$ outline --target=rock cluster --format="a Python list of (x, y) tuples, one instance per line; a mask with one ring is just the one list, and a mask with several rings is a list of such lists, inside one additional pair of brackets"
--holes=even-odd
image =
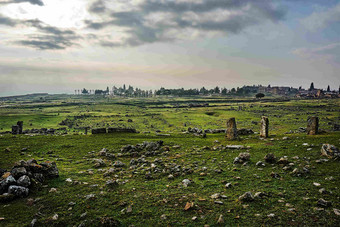
[(55, 162), (48, 162), (48, 161), (38, 164), (36, 160), (32, 159), (33, 160), (23, 161), (23, 160), (15, 164), (9, 173), (2, 168), (0, 172), (2, 176), (0, 183), (0, 202), (4, 202), (12, 200), (16, 198), (24, 197), (28, 196), (29, 192), (29, 188), (45, 181), (45, 179), (54, 178), (59, 176), (59, 172)]
[[(127, 145), (122, 147), (121, 150), (122, 153), (129, 153), (131, 157), (132, 156), (136, 157), (141, 155), (143, 154), (146, 156), (153, 156), (162, 153), (162, 151), (160, 150), (163, 145), (163, 141), (161, 139), (160, 141), (154, 142), (149, 142), (145, 141), (142, 143), (135, 145)], [(163, 151), (165, 150), (164, 148)]]

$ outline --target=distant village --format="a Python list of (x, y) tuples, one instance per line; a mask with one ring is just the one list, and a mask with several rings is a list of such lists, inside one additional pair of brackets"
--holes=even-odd
[(312, 82), (308, 90), (301, 87), (297, 88), (282, 86), (272, 86), (270, 85), (266, 86), (258, 85), (246, 86), (229, 89), (225, 88), (221, 88), (217, 86), (212, 89), (207, 89), (203, 87), (199, 89), (186, 89), (182, 88), (178, 89), (169, 89), (162, 87), (158, 90), (145, 90), (124, 85), (120, 87), (113, 86), (111, 89), (108, 87), (104, 90), (94, 89), (96, 90), (89, 90), (85, 88), (79, 90), (75, 90), (75, 95), (99, 95), (110, 96), (133, 97), (142, 97), (165, 96), (196, 96), (194, 95), (203, 96), (254, 96), (258, 97), (271, 96), (294, 97), (299, 98), (340, 98), (340, 87), (336, 90), (331, 90), (330, 86), (328, 85), (327, 89), (319, 89), (314, 87), (314, 83)]

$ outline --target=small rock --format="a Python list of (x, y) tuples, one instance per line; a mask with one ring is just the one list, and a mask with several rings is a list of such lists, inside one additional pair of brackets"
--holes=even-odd
[(54, 214), (56, 215), (53, 215), (52, 220), (58, 220), (59, 217), (58, 214)]
[(340, 216), (340, 210), (338, 209), (333, 208), (334, 213), (338, 216)]
[(243, 202), (249, 202), (254, 200), (254, 198), (251, 192), (249, 191), (245, 193), (239, 197), (239, 200)]
[(272, 153), (268, 153), (264, 158), (265, 161), (269, 163), (275, 163), (276, 162), (276, 158), (274, 154)]
[(267, 217), (271, 218), (275, 217), (275, 214), (271, 213), (272, 214), (267, 215)]
[(182, 183), (184, 187), (189, 187), (187, 186), (191, 184), (191, 181), (188, 179), (184, 179), (182, 182)]
[(189, 203), (191, 202), (187, 202), (184, 208), (185, 212), (186, 211), (192, 208), (193, 208), (194, 204), (193, 202)]
[(72, 183), (72, 179), (70, 178), (68, 178), (64, 181), (71, 183)]
[(222, 214), (221, 214), (218, 219), (217, 223), (219, 224), (223, 224), (224, 223), (224, 219)]
[(331, 206), (333, 204), (329, 201), (327, 201), (321, 198), (317, 201), (317, 204), (318, 206), (326, 208), (327, 207)]
[(232, 186), (232, 184), (230, 183), (228, 183), (226, 184), (225, 185), (226, 188), (231, 188)]
[(57, 192), (57, 189), (56, 188), (52, 188), (48, 191), (51, 193), (53, 193)]
[(216, 193), (212, 195), (211, 196), (212, 199), (216, 199), (220, 198), (221, 194), (220, 196), (220, 193)]
[(263, 167), (266, 165), (261, 161), (258, 161), (256, 164), (256, 166)]

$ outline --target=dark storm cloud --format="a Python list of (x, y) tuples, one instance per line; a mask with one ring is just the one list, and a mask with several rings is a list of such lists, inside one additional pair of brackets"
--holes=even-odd
[[(130, 37), (123, 42), (126, 45), (139, 45), (145, 43), (151, 43), (161, 41), (168, 41), (177, 39), (166, 34), (170, 30), (174, 30), (193, 29), (204, 32), (238, 33), (250, 26), (262, 23), (266, 21), (278, 22), (283, 19), (286, 13), (285, 10), (275, 5), (271, 1), (249, 0), (207, 0), (200, 2), (158, 1), (154, 0), (147, 0), (139, 5), (137, 10), (121, 12), (112, 12), (104, 6), (103, 0), (91, 4), (89, 12), (101, 14), (99, 13), (108, 12), (109, 19), (101, 21), (85, 21), (88, 28), (99, 30), (112, 26), (125, 27)], [(171, 14), (171, 23), (165, 20), (152, 25), (147, 24), (149, 21), (148, 16), (156, 13)], [(219, 11), (227, 10), (234, 13), (227, 17), (217, 20), (216, 17), (219, 17)], [(212, 16), (205, 18), (206, 14), (212, 14)], [(194, 15), (193, 19), (188, 14)]]
[(2, 4), (19, 3), (23, 3), (27, 2), (33, 5), (36, 5), (43, 6), (44, 4), (42, 0), (10, 0), (6, 1), (0, 2), (0, 6)]

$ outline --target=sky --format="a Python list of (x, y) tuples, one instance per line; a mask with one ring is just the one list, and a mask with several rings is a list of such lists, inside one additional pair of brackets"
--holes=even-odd
[(74, 89), (100, 89), (127, 84), (144, 89), (173, 88), (211, 88), (216, 86), (230, 88), (246, 85), (255, 85), (288, 86), (308, 88), (313, 81), (316, 88), (326, 88), (328, 84), (333, 89), (338, 89), (340, 84), (340, 0), (186, 0), (0, 0), (0, 96), (15, 95), (40, 92), (57, 93), (74, 93)]

